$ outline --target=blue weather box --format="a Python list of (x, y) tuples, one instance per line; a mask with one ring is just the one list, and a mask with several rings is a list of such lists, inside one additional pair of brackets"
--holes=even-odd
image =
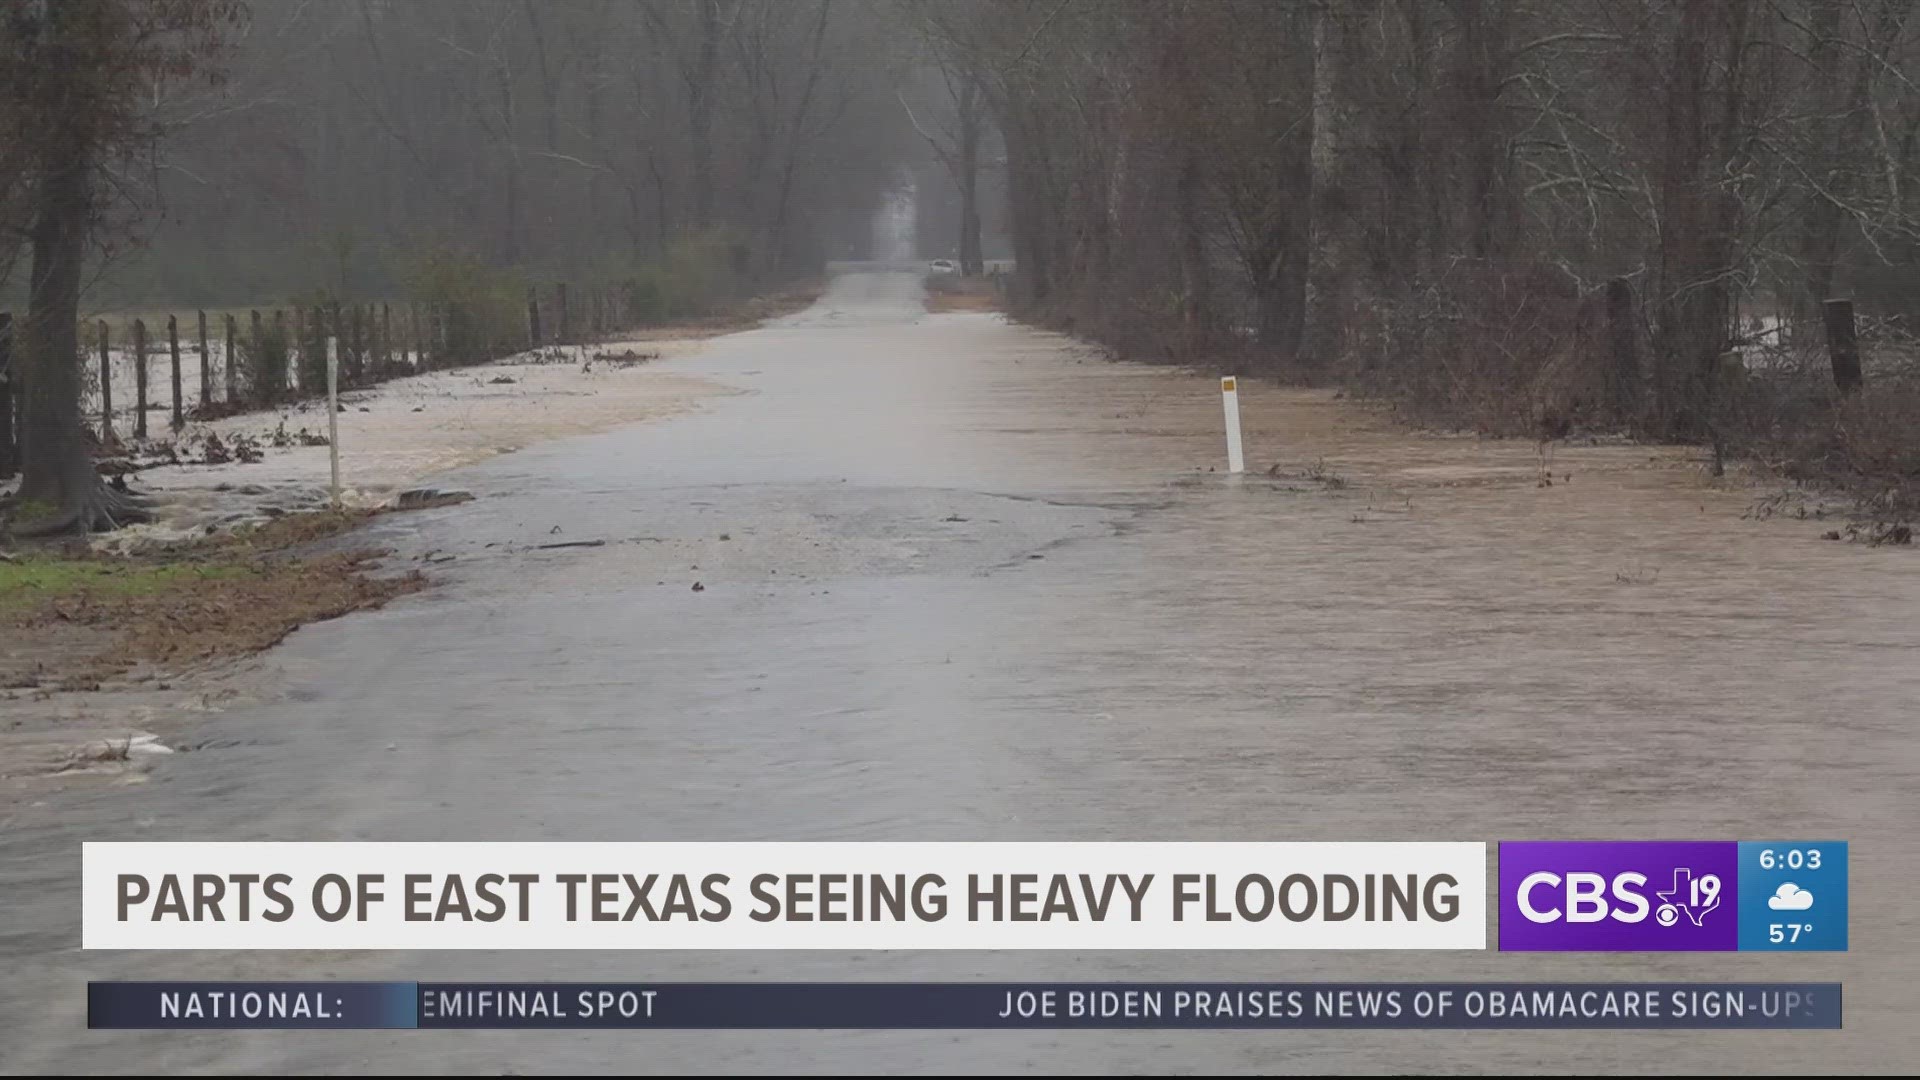
[(1845, 951), (1848, 947), (1848, 844), (1841, 841), (1792, 841), (1788, 842), (1740, 842), (1738, 856), (1739, 951)]

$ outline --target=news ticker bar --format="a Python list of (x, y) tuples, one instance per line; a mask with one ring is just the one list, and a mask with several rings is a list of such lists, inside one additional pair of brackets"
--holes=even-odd
[(781, 1029), (956, 1030), (1035, 1029), (1418, 1029), (1497, 1030), (1576, 1029), (1802, 1030), (1842, 1028), (1842, 986), (1837, 983), (480, 983), (354, 982), (89, 982), (88, 1027), (96, 1029)]
[(444, 843), (85, 843), (82, 852), (82, 944), (87, 949), (202, 949), (397, 950), (464, 949), (1479, 950), (1488, 947), (1488, 907), (1494, 905), (1501, 951), (1844, 951), (1848, 946), (1848, 844), (1838, 841), (1508, 841), (1497, 844), (1497, 874), (1487, 874), (1488, 846), (1480, 842)]

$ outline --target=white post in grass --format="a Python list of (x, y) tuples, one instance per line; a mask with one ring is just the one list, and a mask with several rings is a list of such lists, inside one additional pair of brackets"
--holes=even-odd
[(330, 489), (332, 507), (337, 510), (341, 505), (341, 490), (337, 416), (338, 412), (338, 354), (336, 348), (328, 347), (327, 352), (327, 380), (329, 415), (329, 441), (331, 478)]
[(1229, 473), (1238, 474), (1244, 472), (1244, 463), (1237, 393), (1237, 379), (1231, 376), (1221, 378), (1229, 468)]

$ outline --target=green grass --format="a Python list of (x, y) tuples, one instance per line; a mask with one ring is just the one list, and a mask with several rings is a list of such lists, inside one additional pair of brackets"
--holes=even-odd
[(46, 556), (17, 556), (0, 562), (0, 608), (24, 605), (51, 598), (83, 594), (110, 596), (143, 596), (198, 581), (232, 578), (253, 573), (243, 565), (190, 562), (138, 562)]

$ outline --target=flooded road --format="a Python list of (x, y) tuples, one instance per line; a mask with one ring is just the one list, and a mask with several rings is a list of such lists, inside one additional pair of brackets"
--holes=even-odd
[[(845, 275), (815, 309), (669, 365), (745, 391), (678, 419), (540, 446), (441, 478), (480, 497), (462, 506), (384, 518), (372, 535), (404, 555), (447, 552), (440, 589), (380, 611), (302, 629), (275, 653), (287, 700), (208, 719), (201, 751), (174, 755), (144, 787), (82, 791), (20, 812), (0, 833), (0, 1067), (21, 1071), (1299, 1071), (1899, 1071), (1920, 1062), (1913, 1011), (1920, 974), (1920, 846), (1920, 565), (1910, 551), (1821, 542), (1814, 521), (1743, 519), (1752, 491), (1710, 488), (1684, 454), (1630, 447), (1560, 449), (1543, 488), (1533, 446), (1410, 436), (1325, 396), (1242, 384), (1250, 475), (1224, 477), (1213, 380), (1100, 360), (1069, 342), (978, 314), (926, 315), (910, 274)], [(1850, 839), (1853, 952), (1824, 955), (681, 953), (131, 954), (78, 951), (78, 844), (83, 840), (1150, 840), (1656, 838)], [(177, 979), (1838, 980), (1846, 983), (1846, 1031), (1789, 1033), (428, 1033), (87, 1033), (86, 979)]]

